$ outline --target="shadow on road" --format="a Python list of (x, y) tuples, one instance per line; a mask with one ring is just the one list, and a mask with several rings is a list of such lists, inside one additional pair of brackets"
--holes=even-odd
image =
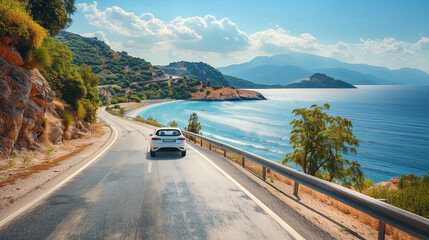
[(180, 152), (157, 152), (155, 157), (151, 157), (150, 154), (150, 152), (149, 151), (146, 155), (146, 157), (148, 160), (159, 161), (165, 161), (178, 160), (186, 158), (187, 157), (182, 157)]

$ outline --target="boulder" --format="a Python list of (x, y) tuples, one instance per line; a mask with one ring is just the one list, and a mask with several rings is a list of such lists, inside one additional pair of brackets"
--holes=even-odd
[(62, 123), (49, 121), (49, 125), (50, 129), (49, 134), (49, 141), (56, 145), (62, 142), (62, 140), (64, 132), (62, 129), (63, 128)]
[(396, 186), (399, 184), (400, 178), (398, 177), (393, 177), (395, 178), (391, 178), (389, 182)]

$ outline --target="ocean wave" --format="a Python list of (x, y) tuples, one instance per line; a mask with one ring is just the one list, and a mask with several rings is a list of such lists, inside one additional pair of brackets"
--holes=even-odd
[[(282, 146), (290, 147), (290, 144), (287, 144), (274, 141), (270, 140), (265, 140), (265, 142), (275, 144)], [(285, 139), (287, 139), (286, 137)]]
[(213, 134), (209, 133), (204, 133), (204, 135), (208, 135), (223, 141), (226, 141), (232, 143), (238, 144), (244, 146), (249, 146), (258, 149), (260, 149), (275, 153), (284, 154), (284, 155), (287, 153), (277, 150), (273, 150), (266, 147), (254, 144), (247, 143), (237, 140), (235, 140), (227, 138)]
[(364, 140), (360, 140), (361, 142), (372, 143), (378, 144), (387, 145), (393, 146), (393, 144), (380, 142), (376, 141)]
[(366, 151), (362, 151), (358, 150), (357, 153), (360, 154), (365, 154), (377, 157), (385, 158), (385, 156), (381, 155)]

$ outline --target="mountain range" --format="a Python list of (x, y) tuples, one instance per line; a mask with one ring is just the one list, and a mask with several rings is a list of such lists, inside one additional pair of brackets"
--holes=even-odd
[(342, 62), (336, 59), (303, 53), (290, 53), (288, 54), (281, 54), (270, 56), (259, 56), (248, 62), (217, 68), (224, 74), (245, 79), (258, 84), (285, 84), (306, 78), (316, 72), (323, 73), (331, 76), (336, 79), (340, 79), (354, 85), (425, 85), (429, 84), (429, 74), (421, 70), (409, 68), (405, 68), (393, 70), (383, 67), (373, 66), (365, 64), (354, 64)]

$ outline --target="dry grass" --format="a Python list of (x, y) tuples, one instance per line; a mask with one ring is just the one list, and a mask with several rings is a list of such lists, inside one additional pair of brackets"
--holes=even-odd
[(60, 101), (56, 99), (52, 102), (56, 108), (59, 112), (63, 112), (65, 109), (64, 103), (63, 103)]
[(53, 167), (58, 165), (61, 162), (73, 156), (77, 155), (88, 147), (92, 145), (94, 143), (90, 143), (88, 144), (82, 145), (76, 150), (60, 157), (54, 159), (50, 161), (46, 161), (39, 164), (30, 166), (28, 167), (24, 170), (19, 170), (11, 171), (11, 172), (8, 177), (0, 181), (0, 187), (11, 184), (15, 183), (18, 179), (24, 179), (33, 174), (45, 170), (47, 170)]

